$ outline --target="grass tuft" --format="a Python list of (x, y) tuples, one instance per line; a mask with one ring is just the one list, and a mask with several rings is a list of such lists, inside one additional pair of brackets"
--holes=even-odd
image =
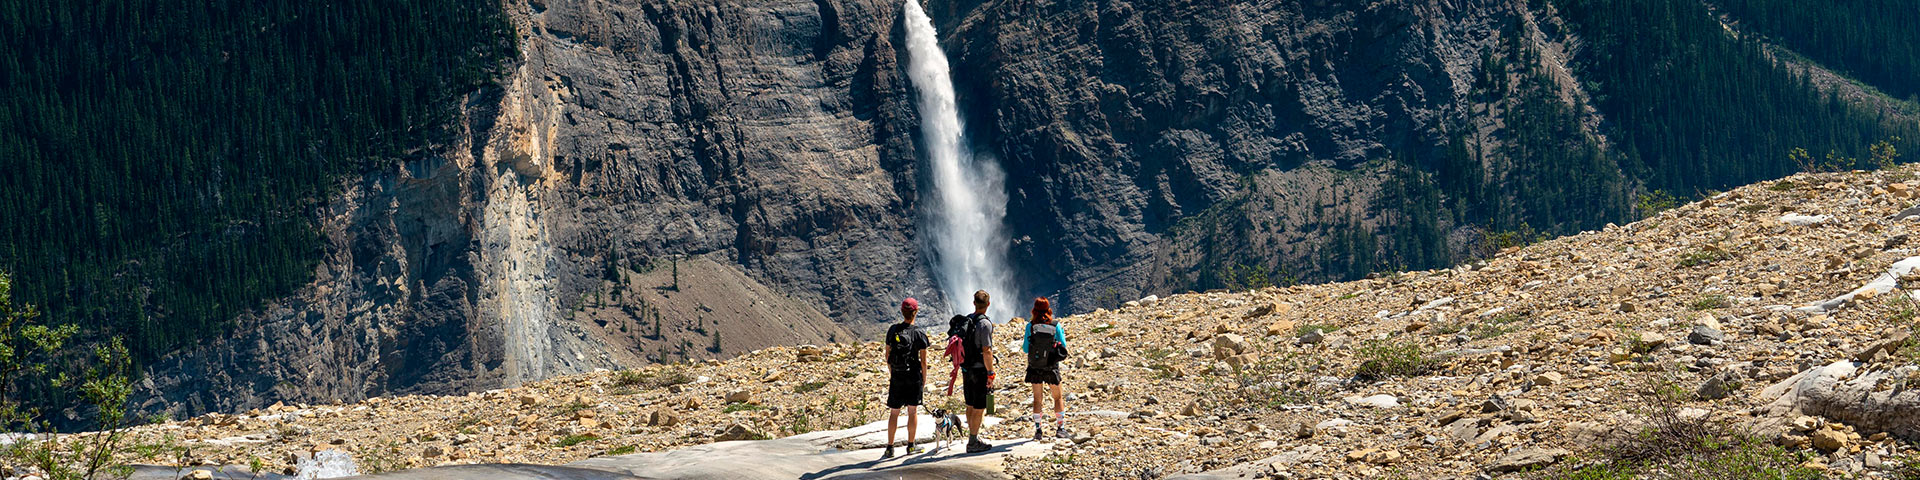
[(555, 446), (559, 448), (565, 448), (599, 440), (600, 437), (590, 434), (577, 434), (570, 435), (556, 442)]
[(1689, 308), (1694, 311), (1700, 311), (1724, 308), (1731, 306), (1731, 302), (1727, 296), (1723, 294), (1708, 294), (1697, 297), (1694, 301), (1689, 304)]
[(1431, 355), (1417, 342), (1402, 340), (1371, 340), (1356, 350), (1356, 355), (1363, 360), (1355, 373), (1355, 377), (1362, 380), (1375, 380), (1393, 376), (1419, 376), (1437, 369), (1442, 362)]

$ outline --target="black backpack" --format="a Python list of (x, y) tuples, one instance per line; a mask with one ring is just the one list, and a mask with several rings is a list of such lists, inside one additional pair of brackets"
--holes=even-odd
[(978, 332), (980, 323), (990, 321), (985, 315), (977, 314), (971, 314), (963, 317), (957, 316), (950, 323), (948, 332), (950, 336), (959, 336), (962, 340), (962, 345), (965, 356), (964, 366), (984, 366), (983, 354), (984, 344), (979, 341)]
[[(1033, 334), (1028, 340), (1028, 357), (1029, 365), (1034, 368), (1052, 368), (1068, 356), (1066, 349), (1056, 333), (1059, 326), (1051, 324), (1032, 324)], [(1040, 327), (1051, 327), (1044, 331)]]
[(918, 359), (914, 350), (913, 331), (911, 327), (894, 331), (886, 340), (889, 349), (888, 364), (892, 372), (911, 372), (919, 370)]

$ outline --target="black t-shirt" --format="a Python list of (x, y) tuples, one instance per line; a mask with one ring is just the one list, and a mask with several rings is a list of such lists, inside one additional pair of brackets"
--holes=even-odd
[[(920, 352), (930, 347), (931, 343), (925, 333), (911, 325), (904, 323), (896, 323), (888, 329), (886, 340), (888, 345), (911, 345), (907, 350), (911, 363), (915, 365), (914, 372), (925, 370), (925, 365), (920, 362)], [(896, 338), (896, 336), (904, 336), (904, 338)]]

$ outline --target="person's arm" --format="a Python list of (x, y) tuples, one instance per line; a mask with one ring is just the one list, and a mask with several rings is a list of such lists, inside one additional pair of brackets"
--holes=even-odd
[(1024, 333), (1021, 339), (1021, 352), (1031, 352), (1030, 345), (1030, 340), (1033, 334), (1033, 324), (1031, 320), (1025, 324)]
[(926, 362), (927, 358), (927, 348), (922, 348), (919, 353), (919, 357), (922, 373), (922, 385), (926, 382), (927, 377), (930, 370)]

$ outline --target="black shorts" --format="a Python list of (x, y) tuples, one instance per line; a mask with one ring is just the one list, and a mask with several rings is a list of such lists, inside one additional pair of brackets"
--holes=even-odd
[(1061, 384), (1060, 368), (1057, 365), (1049, 368), (1027, 368), (1025, 372), (1024, 383), (1033, 384), (1048, 384), (1057, 385)]
[(988, 374), (984, 368), (965, 368), (962, 373), (963, 379), (963, 395), (965, 404), (971, 408), (986, 409), (990, 392), (987, 384)]
[(896, 372), (890, 377), (887, 401), (887, 408), (896, 409), (908, 406), (918, 406), (923, 404), (924, 377), (921, 372)]

